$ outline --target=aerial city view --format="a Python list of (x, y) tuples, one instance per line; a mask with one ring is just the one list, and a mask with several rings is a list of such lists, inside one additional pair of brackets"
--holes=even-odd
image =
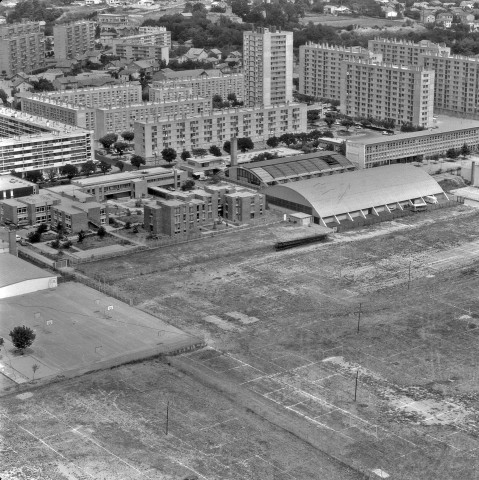
[(1, 0), (0, 5), (0, 480), (479, 480), (479, 0)]

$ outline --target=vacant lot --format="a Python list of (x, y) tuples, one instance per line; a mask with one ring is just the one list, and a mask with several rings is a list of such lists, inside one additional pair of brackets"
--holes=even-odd
[[(231, 381), (263, 396), (266, 402), (308, 421), (325, 434), (337, 438), (338, 456), (368, 472), (379, 468), (396, 478), (451, 479), (459, 472), (462, 479), (475, 479), (479, 449), (478, 341), (479, 323), (477, 292), (479, 281), (474, 265), (479, 258), (479, 215), (476, 210), (459, 206), (380, 225), (367, 231), (344, 234), (331, 243), (275, 253), (272, 248), (279, 226), (170, 248), (82, 266), (89, 275), (108, 270), (111, 283), (124, 290), (161, 317), (192, 333), (205, 333), (213, 350), (207, 359), (190, 355), (187, 361), (205, 371)], [(356, 402), (354, 398), (356, 375), (359, 381)]]

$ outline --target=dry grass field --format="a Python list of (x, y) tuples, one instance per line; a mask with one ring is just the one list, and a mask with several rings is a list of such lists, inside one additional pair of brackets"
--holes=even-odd
[[(261, 459), (250, 464), (234, 456), (236, 464), (246, 465), (250, 470), (238, 470), (238, 476), (227, 476), (223, 469), (232, 431), (218, 416), (222, 408), (207, 409), (198, 414), (207, 425), (217, 424), (214, 437), (197, 438), (195, 448), (220, 462), (223, 467), (188, 456), (188, 467), (205, 479), (258, 478), (349, 478), (325, 453), (375, 478), (438, 480), (477, 480), (479, 469), (479, 394), (478, 375), (479, 319), (477, 291), (479, 286), (479, 211), (459, 205), (336, 236), (331, 242), (278, 252), (272, 248), (282, 226), (273, 226), (84, 265), (83, 272), (96, 278), (107, 272), (109, 282), (159, 317), (188, 332), (207, 336), (209, 348), (173, 359), (172, 374), (200, 389), (181, 412), (195, 411), (211, 397), (228, 403), (231, 414), (242, 425), (244, 410), (256, 413), (254, 424), (273, 429), (272, 422), (283, 428), (278, 450), (268, 440), (261, 452), (256, 446), (241, 458), (258, 451)], [(144, 367), (122, 367), (114, 373), (88, 377), (57, 387), (80, 411), (75, 398), (96, 408), (68, 425), (122, 458), (139, 469), (137, 437), (126, 438), (128, 423), (111, 426), (118, 434), (104, 438), (99, 423), (127, 412), (126, 422), (151, 424), (151, 413), (159, 404), (162, 412), (170, 382), (150, 364)], [(34, 417), (26, 427), (12, 400), (3, 410), (15, 424), (30, 431), (37, 425)], [(166, 462), (152, 478), (185, 478), (187, 473)], [(71, 450), (64, 457), (76, 463), (96, 458), (93, 451)], [(300, 458), (292, 438), (305, 440), (316, 452)], [(267, 452), (289, 460), (302, 458), (292, 470), (275, 461)], [(241, 442), (257, 446), (259, 432), (251, 430)], [(147, 444), (161, 452), (165, 443), (148, 436)], [(183, 442), (189, 435), (180, 421), (176, 434)], [(326, 472), (314, 475), (318, 457)], [(45, 388), (45, 409), (52, 403)], [(143, 399), (144, 392), (154, 395), (154, 400)], [(132, 401), (123, 404), (120, 400), (124, 394)], [(119, 384), (121, 375), (127, 375), (129, 380)], [(160, 423), (164, 423), (164, 413), (157, 413)], [(59, 404), (58, 412), (72, 408)], [(114, 478), (130, 478), (122, 473)]]

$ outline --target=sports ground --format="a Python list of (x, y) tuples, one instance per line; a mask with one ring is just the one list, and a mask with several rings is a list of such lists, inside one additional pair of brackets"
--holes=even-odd
[[(41, 407), (51, 413), (56, 398), (63, 399), (57, 410), (70, 418), (65, 433), (74, 446), (79, 434), (90, 447), (95, 442), (139, 471), (135, 476), (130, 472), (110, 478), (140, 478), (155, 467), (153, 478), (185, 478), (187, 474), (176, 460), (200, 479), (246, 478), (365, 478), (477, 480), (479, 473), (479, 408), (478, 365), (479, 329), (478, 298), (479, 213), (460, 205), (336, 236), (332, 242), (280, 252), (274, 252), (275, 226), (199, 242), (83, 265), (83, 272), (93, 277), (109, 271), (109, 283), (164, 320), (193, 335), (205, 335), (209, 348), (172, 358), (172, 367), (152, 362), (101, 372), (43, 389)], [(180, 411), (215, 430), (194, 440), (188, 418), (177, 416), (175, 454), (164, 434), (165, 404), (170, 394)], [(4, 397), (3, 412), (10, 424), (35, 434), (34, 428), (50, 428), (24, 413), (38, 404), (30, 397), (21, 401)], [(73, 449), (64, 452), (65, 461), (85, 470), (91, 461), (107, 475), (112, 463), (93, 451)], [(152, 426), (141, 433), (141, 445), (133, 431), (138, 423)], [(154, 464), (160, 451), (171, 463)], [(222, 402), (228, 405), (228, 419), (221, 418)], [(273, 442), (265, 432), (274, 430), (278, 436)], [(152, 448), (142, 456), (137, 454), (146, 444)], [(247, 419), (261, 430), (249, 430)], [(19, 467), (12, 455), (11, 468)], [(230, 418), (238, 419), (231, 430)]]

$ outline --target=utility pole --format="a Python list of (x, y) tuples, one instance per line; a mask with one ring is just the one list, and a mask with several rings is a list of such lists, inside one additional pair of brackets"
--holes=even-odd
[(358, 316), (357, 333), (359, 333), (360, 325), (361, 316), (362, 310), (361, 311), (362, 307), (362, 303), (360, 303), (359, 306)]
[(166, 416), (166, 435), (168, 435), (169, 419), (169, 401), (167, 401)]
[(354, 400), (356, 403), (357, 395), (358, 379), (359, 373), (359, 369), (358, 367), (355, 383), (355, 389)]

